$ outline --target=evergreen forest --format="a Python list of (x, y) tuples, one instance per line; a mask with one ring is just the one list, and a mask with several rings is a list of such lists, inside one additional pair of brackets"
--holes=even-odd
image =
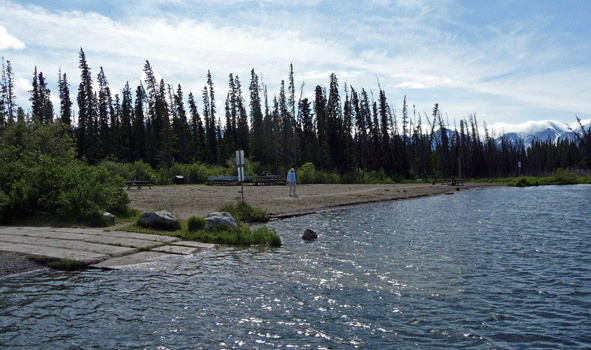
[[(526, 148), (524, 143), (495, 138), (483, 122), (481, 127), (475, 114), (466, 116), (451, 125), (437, 103), (427, 112), (420, 112), (406, 103), (406, 96), (399, 97), (402, 102), (401, 111), (396, 111), (379, 85), (377, 91), (341, 84), (334, 73), (326, 85), (314, 87), (312, 100), (304, 96), (305, 85), (295, 87), (293, 65), (289, 67), (286, 80), (280, 82), (280, 90), (271, 94), (254, 68), (246, 80), (230, 73), (227, 80), (228, 92), (226, 96), (216, 96), (214, 83), (208, 70), (206, 83), (201, 91), (186, 93), (180, 84), (172, 85), (157, 79), (149, 61), (142, 67), (145, 79), (136, 86), (125, 84), (120, 95), (112, 93), (105, 70), (101, 67), (97, 71), (88, 66), (85, 52), (80, 48), (79, 56), (80, 82), (76, 93), (72, 93), (66, 72), (58, 72), (59, 105), (54, 107), (44, 73), (34, 67), (29, 100), (32, 107), (27, 111), (17, 105), (14, 89), (14, 74), (9, 61), (2, 60), (0, 111), (0, 138), (12, 124), (25, 128), (35, 128), (41, 125), (61, 124), (72, 147), (75, 159), (91, 166), (107, 162), (114, 164), (136, 164), (154, 169), (166, 169), (168, 180), (180, 165), (198, 164), (200, 168), (213, 169), (219, 174), (233, 171), (230, 166), (236, 150), (244, 150), (249, 166), (246, 172), (255, 175), (263, 173), (284, 174), (291, 166), (336, 175), (341, 182), (362, 182), (371, 179), (398, 181), (421, 178), (495, 178), (521, 175), (538, 176), (547, 175), (560, 168), (591, 169), (591, 130), (579, 122), (576, 140), (536, 141)], [(330, 181), (319, 177), (309, 182)], [(203, 181), (203, 177), (196, 177), (189, 182)]]

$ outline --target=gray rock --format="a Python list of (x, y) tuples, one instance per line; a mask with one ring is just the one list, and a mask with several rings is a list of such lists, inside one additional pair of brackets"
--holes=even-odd
[(115, 223), (115, 216), (112, 214), (108, 212), (105, 212), (101, 215), (103, 215), (103, 219), (106, 225), (109, 226), (114, 225)]
[(180, 230), (181, 228), (179, 220), (166, 210), (162, 210), (154, 213), (145, 213), (141, 215), (140, 221), (142, 224), (151, 227), (160, 229), (175, 230)]
[(318, 237), (318, 236), (315, 231), (314, 231), (310, 229), (306, 229), (302, 237), (303, 240), (308, 241), (313, 241), (317, 239)]
[(208, 228), (211, 228), (217, 224), (227, 226), (237, 227), (237, 220), (232, 217), (228, 212), (215, 212), (206, 216), (205, 218), (207, 222)]

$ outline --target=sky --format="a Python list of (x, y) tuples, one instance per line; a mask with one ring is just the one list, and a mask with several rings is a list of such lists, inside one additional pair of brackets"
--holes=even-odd
[(83, 48), (94, 79), (102, 66), (113, 93), (119, 93), (128, 81), (133, 92), (143, 78), (143, 67), (148, 60), (157, 77), (176, 88), (180, 83), (186, 98), (191, 91), (199, 103), (208, 70), (212, 73), (220, 117), (227, 90), (229, 73), (239, 77), (247, 100), (252, 68), (263, 79), (270, 99), (279, 94), (281, 80), (287, 81), (292, 63), (297, 94), (312, 98), (317, 84), (328, 88), (330, 73), (336, 74), (344, 98), (345, 84), (359, 92), (363, 88), (377, 97), (381, 87), (399, 119), (405, 95), (410, 113), (430, 116), (436, 102), (450, 126), (459, 126), (459, 121), (473, 115), (498, 135), (553, 121), (574, 126), (577, 118), (591, 119), (591, 0), (528, 1), (414, 0), (327, 1), (317, 0), (117, 0), (28, 0), (14, 1), (0, 0), (0, 56), (10, 61), (15, 78), (17, 105), (30, 109), (29, 92), (35, 67), (45, 76), (55, 105), (58, 110), (58, 72), (66, 73), (74, 102), (80, 78), (79, 53)]

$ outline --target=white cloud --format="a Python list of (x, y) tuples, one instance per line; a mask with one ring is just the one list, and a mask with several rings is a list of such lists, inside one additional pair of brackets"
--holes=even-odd
[[(345, 84), (376, 91), (378, 79), (390, 102), (401, 102), (404, 95), (428, 112), (436, 102), (453, 120), (475, 113), (490, 122), (515, 120), (520, 117), (552, 118), (549, 113), (560, 111), (559, 119), (591, 112), (591, 72), (584, 63), (577, 67), (555, 63), (568, 61), (568, 50), (557, 42), (540, 35), (534, 27), (519, 23), (506, 24), (504, 19), (479, 29), (473, 37), (462, 32), (471, 28), (469, 24), (458, 22), (453, 1), (403, 0), (377, 0), (365, 5), (346, 1), (338, 5), (312, 0), (265, 0), (255, 3), (243, 0), (201, 2), (196, 5), (182, 0), (149, 0), (131, 5), (110, 3), (119, 15), (110, 17), (92, 12), (57, 11), (0, 0), (0, 12), (12, 15), (0, 19), (0, 49), (4, 43), (7, 27), (22, 40), (22, 50), (9, 54), (15, 73), (29, 78), (36, 64), (46, 77), (56, 80), (58, 67), (67, 73), (73, 92), (77, 86), (79, 48), (83, 47), (94, 77), (102, 65), (113, 91), (121, 90), (127, 80), (133, 89), (142, 77), (145, 61), (149, 60), (154, 70), (173, 86), (181, 84), (186, 95), (192, 91), (197, 97), (205, 84), (206, 71), (211, 70), (219, 99), (223, 100), (228, 73), (239, 74), (243, 87), (247, 87), (251, 69), (262, 75), (269, 86), (269, 97), (276, 93), (281, 80), (287, 80), (290, 61), (294, 64), (296, 86), (306, 83), (305, 94), (312, 93), (316, 84), (327, 86), (330, 74), (336, 73), (341, 87)], [(18, 99), (24, 106), (26, 94)], [(337, 8), (353, 11), (330, 11)]]
[(20, 50), (25, 48), (25, 44), (21, 41), (7, 32), (6, 28), (1, 25), (0, 26), (0, 50), (2, 50), (15, 49)]

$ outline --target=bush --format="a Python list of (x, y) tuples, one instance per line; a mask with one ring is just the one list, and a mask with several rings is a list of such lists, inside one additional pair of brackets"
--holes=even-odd
[(191, 232), (202, 230), (206, 227), (207, 223), (207, 222), (204, 218), (198, 217), (194, 217), (194, 216), (190, 218), (189, 219), (187, 223), (188, 227), (188, 231)]
[(234, 218), (240, 221), (249, 223), (258, 222), (267, 222), (268, 220), (267, 212), (261, 209), (255, 208), (244, 202), (239, 202), (236, 204), (227, 204), (217, 209), (221, 212), (227, 212), (231, 214)]
[(324, 172), (316, 169), (313, 163), (309, 162), (304, 164), (298, 169), (297, 174), (297, 181), (302, 184), (335, 184), (343, 182), (338, 174), (329, 172)]
[(122, 178), (117, 175), (118, 170), (110, 163), (93, 167), (82, 164), (74, 158), (71, 136), (67, 128), (59, 123), (44, 125), (30, 125), (21, 122), (4, 127), (0, 141), (0, 223), (8, 223), (29, 218), (33, 216), (43, 216), (60, 223), (82, 223), (100, 227), (105, 224), (102, 218), (102, 211), (125, 211), (129, 202)]
[(570, 171), (570, 169), (562, 169), (560, 168), (553, 172), (553, 175), (551, 179), (552, 183), (559, 185), (577, 184), (579, 181), (578, 175)]

